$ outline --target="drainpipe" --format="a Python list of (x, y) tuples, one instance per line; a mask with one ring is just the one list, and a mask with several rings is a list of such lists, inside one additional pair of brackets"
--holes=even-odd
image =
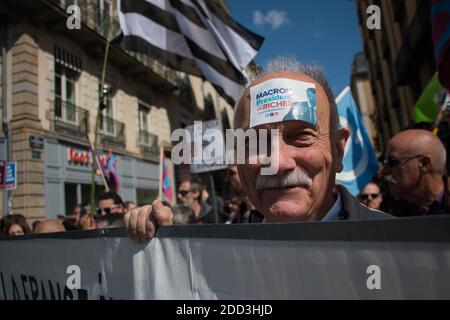
[[(11, 161), (11, 136), (10, 125), (8, 121), (8, 112), (7, 97), (8, 93), (7, 86), (7, 41), (8, 37), (7, 20), (6, 16), (2, 16), (2, 32), (1, 36), (2, 50), (2, 111), (2, 127), (5, 138), (6, 150), (6, 161)], [(2, 211), (4, 216), (9, 213), (9, 204), (10, 192), (5, 190), (3, 193), (3, 206)]]

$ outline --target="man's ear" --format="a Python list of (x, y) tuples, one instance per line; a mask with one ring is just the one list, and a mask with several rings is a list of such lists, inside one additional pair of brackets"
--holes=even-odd
[(194, 199), (198, 199), (202, 200), (201, 195), (202, 194), (198, 191), (194, 191), (196, 192), (192, 192), (194, 196)]
[(424, 157), (419, 158), (419, 170), (423, 173), (431, 173), (433, 170), (431, 163), (431, 159), (427, 156), (422, 156)]
[(342, 163), (344, 155), (346, 143), (349, 137), (350, 133), (349, 129), (347, 128), (342, 128), (337, 131), (337, 133), (336, 137), (334, 141), (335, 146), (334, 146), (336, 151), (335, 155), (338, 159), (335, 159), (336, 169), (335, 167), (336, 172), (341, 172), (343, 169), (343, 165)]

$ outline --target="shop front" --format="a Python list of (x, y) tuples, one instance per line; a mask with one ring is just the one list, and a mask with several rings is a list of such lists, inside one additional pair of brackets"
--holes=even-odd
[[(45, 211), (48, 218), (55, 217), (60, 214), (66, 215), (71, 213), (76, 204), (89, 203), (91, 195), (91, 154), (86, 146), (82, 146), (51, 139), (46, 139), (45, 144)], [(151, 203), (158, 196), (159, 174), (159, 165), (129, 156), (114, 154), (110, 152), (100, 152), (100, 161), (110, 166), (118, 193), (124, 201), (132, 201), (140, 205)], [(97, 174), (96, 179), (96, 191), (97, 195), (105, 190), (101, 178)]]

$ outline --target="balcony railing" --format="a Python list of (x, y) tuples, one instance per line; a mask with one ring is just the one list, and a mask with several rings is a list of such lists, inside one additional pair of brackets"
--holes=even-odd
[(142, 153), (145, 155), (150, 155), (154, 156), (159, 154), (158, 145), (158, 136), (154, 134), (148, 132), (144, 130), (140, 130), (139, 141)]
[(80, 138), (86, 138), (87, 136), (89, 125), (88, 127), (89, 111), (82, 109), (71, 103), (66, 101), (63, 101), (59, 98), (55, 98), (54, 113), (54, 128), (58, 133), (73, 137), (74, 136)]
[(116, 120), (112, 118), (101, 114), (100, 117), (100, 142), (105, 145), (118, 147), (123, 148), (125, 147), (125, 138), (124, 134), (125, 130), (125, 124)]

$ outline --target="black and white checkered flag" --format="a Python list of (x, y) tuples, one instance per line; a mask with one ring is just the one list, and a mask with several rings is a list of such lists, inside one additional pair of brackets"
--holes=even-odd
[(119, 18), (122, 31), (124, 36), (123, 40), (125, 47), (129, 50), (147, 54), (171, 68), (206, 79), (227, 99), (233, 101), (239, 96), (241, 89), (241, 84), (246, 80), (245, 69), (255, 56), (262, 44), (263, 38), (251, 32), (232, 19), (224, 9), (214, 0), (118, 0)]

